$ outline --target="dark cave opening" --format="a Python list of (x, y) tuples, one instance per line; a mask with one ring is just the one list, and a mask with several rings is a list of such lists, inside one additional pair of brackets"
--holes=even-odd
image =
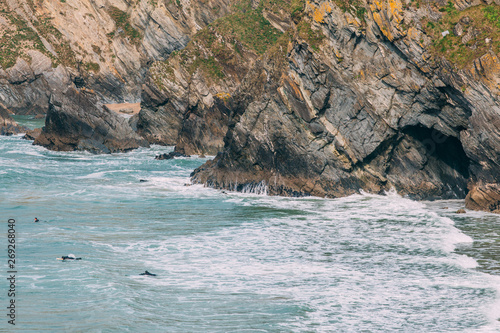
[[(431, 129), (420, 126), (411, 126), (404, 129), (404, 133), (423, 144), (427, 156), (445, 164), (457, 172), (466, 180), (469, 178), (469, 167), (470, 161), (465, 152), (459, 139), (455, 137), (448, 136), (435, 129)], [(447, 178), (445, 174), (443, 178)]]

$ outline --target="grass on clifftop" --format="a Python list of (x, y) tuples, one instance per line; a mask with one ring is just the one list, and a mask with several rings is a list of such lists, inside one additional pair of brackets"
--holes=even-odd
[(255, 10), (248, 10), (244, 12), (234, 14), (215, 21), (212, 25), (219, 33), (227, 37), (234, 37), (247, 47), (253, 50), (258, 54), (262, 54), (272, 45), (273, 45), (281, 34), (281, 32), (274, 28), (264, 16), (262, 7), (260, 7)]
[[(452, 2), (448, 2), (447, 6), (438, 9), (443, 15), (441, 19), (437, 22), (433, 22), (427, 19), (422, 20), (422, 25), (425, 31), (434, 40), (430, 51), (435, 55), (444, 57), (459, 68), (463, 68), (469, 65), (476, 59), (487, 53), (491, 49), (496, 55), (500, 50), (500, 7), (496, 5), (483, 5), (472, 7), (462, 11), (456, 10)], [(457, 24), (463, 25), (463, 32), (461, 36), (454, 34), (454, 29)], [(448, 30), (449, 34), (443, 37), (441, 33)], [(468, 34), (472, 38), (464, 37)]]

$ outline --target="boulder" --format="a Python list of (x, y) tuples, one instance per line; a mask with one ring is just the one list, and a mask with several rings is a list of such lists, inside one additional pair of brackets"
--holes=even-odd
[(191, 156), (175, 151), (174, 152), (166, 153), (158, 155), (154, 158), (157, 160), (165, 160), (172, 159), (176, 157), (189, 157)]
[(469, 192), (466, 198), (466, 208), (474, 210), (480, 210), (495, 213), (500, 213), (500, 184), (496, 183), (490, 183), (486, 184), (480, 183), (473, 186)]
[(136, 148), (149, 146), (147, 141), (134, 132), (126, 119), (111, 111), (105, 109), (97, 103), (96, 96), (84, 90), (80, 91), (70, 86), (65, 92), (53, 94), (50, 99), (45, 125), (40, 135), (36, 139), (34, 144), (40, 145), (52, 150), (61, 151), (84, 150), (96, 153), (104, 153), (125, 152)]
[(35, 129), (26, 131), (25, 135), (24, 135), (23, 139), (30, 140), (36, 140), (40, 135), (42, 131), (42, 129), (41, 128), (37, 128)]

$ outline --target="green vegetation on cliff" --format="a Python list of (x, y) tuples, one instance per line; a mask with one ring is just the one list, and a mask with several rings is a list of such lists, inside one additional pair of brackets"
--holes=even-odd
[(225, 78), (228, 73), (243, 75), (242, 71), (248, 70), (248, 57), (255, 58), (263, 54), (271, 47), (276, 44), (278, 39), (284, 34), (274, 27), (265, 17), (265, 11), (276, 13), (285, 9), (297, 12), (297, 8), (303, 8), (302, 1), (295, 0), (291, 2), (266, 0), (261, 2), (257, 8), (251, 8), (251, 2), (246, 0), (234, 4), (234, 13), (217, 20), (207, 27), (199, 31), (184, 49), (171, 54), (170, 58), (161, 64), (156, 64), (152, 70), (153, 77), (158, 87), (163, 88), (162, 79), (175, 80), (173, 66), (177, 63), (191, 75), (199, 69), (206, 75), (207, 79), (216, 82)]
[(299, 37), (307, 41), (310, 46), (316, 51), (319, 50), (319, 46), (323, 40), (325, 36), (319, 31), (317, 30), (313, 30), (310, 23), (304, 20), (302, 20), (297, 26), (297, 30)]
[[(2, 31), (0, 31), (0, 66), (5, 69), (13, 66), (16, 62), (17, 58), (21, 57), (30, 60), (26, 52), (29, 50), (37, 50), (51, 58), (54, 66), (60, 63), (71, 66), (76, 64), (75, 55), (69, 44), (63, 37), (60, 31), (53, 26), (50, 18), (42, 17), (37, 17), (31, 21), (27, 21), (14, 12), (8, 11), (4, 4), (0, 4), (0, 16), (7, 19), (8, 26)], [(56, 54), (51, 53), (44, 45), (42, 38), (46, 40), (52, 47)]]
[[(288, 43), (293, 39), (295, 34), (309, 44), (314, 50), (318, 50), (325, 36), (319, 31), (313, 29), (309, 18), (304, 15), (305, 0), (261, 0), (257, 6), (252, 7), (252, 1), (244, 0), (233, 4), (233, 13), (217, 20), (207, 27), (199, 31), (184, 49), (171, 54), (170, 58), (163, 62), (155, 64), (151, 69), (152, 76), (156, 84), (160, 89), (164, 89), (163, 80), (175, 81), (174, 68), (179, 66), (192, 75), (199, 69), (204, 73), (209, 81), (217, 82), (232, 74), (244, 75), (241, 71), (247, 72), (250, 65), (249, 59), (255, 59), (270, 51), (274, 54), (280, 53), (285, 60)], [(288, 29), (285, 34), (279, 30), (272, 24), (281, 26), (282, 30)], [(275, 20), (273, 24), (268, 19)]]
[(10, 20), (10, 22), (13, 28), (4, 30), (0, 38), (0, 65), (3, 68), (8, 68), (13, 66), (16, 62), (17, 58), (24, 54), (23, 49), (35, 49), (47, 54), (47, 52), (39, 36), (33, 29), (28, 26), (26, 22), (15, 15), (8, 13), (5, 17)]
[[(132, 27), (129, 20), (130, 16), (129, 14), (117, 8), (118, 7), (111, 6), (108, 12), (109, 14), (115, 22), (117, 29), (122, 29), (125, 35), (129, 38), (130, 42), (134, 44), (138, 44), (141, 39), (141, 35), (136, 29)], [(114, 31), (110, 37), (116, 35), (117, 31)]]
[[(476, 59), (487, 53), (491, 49), (495, 54), (500, 52), (500, 7), (496, 5), (483, 5), (471, 7), (462, 11), (458, 11), (450, 0), (447, 5), (438, 9), (442, 14), (442, 18), (437, 22), (424, 18), (422, 21), (424, 30), (433, 40), (430, 52), (437, 56), (442, 56), (460, 68), (463, 68), (469, 65)], [(450, 32), (446, 36), (441, 35), (446, 31)]]
[(271, 25), (267, 19), (263, 15), (261, 6), (258, 9), (234, 14), (215, 21), (212, 25), (215, 30), (222, 35), (239, 40), (242, 44), (262, 55), (266, 51), (268, 47), (274, 44), (281, 33)]

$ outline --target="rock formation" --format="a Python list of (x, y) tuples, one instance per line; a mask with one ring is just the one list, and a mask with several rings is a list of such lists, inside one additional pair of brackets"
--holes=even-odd
[(96, 101), (97, 97), (92, 93), (85, 90), (80, 91), (73, 87), (69, 87), (64, 92), (53, 94), (50, 99), (45, 126), (39, 136), (35, 139), (34, 144), (38, 144), (53, 150), (61, 151), (84, 150), (96, 153), (106, 153), (123, 152), (148, 145), (147, 141), (134, 132), (125, 118), (112, 111), (104, 108)]
[[(462, 1), (444, 2), (359, 1), (245, 0), (230, 2), (225, 0), (169, 1), (73, 0), (72, 5), (56, 0), (36, 4), (28, 0), (6, 2), (0, 5), (1, 39), (0, 101), (17, 113), (47, 113), (46, 127), (35, 142), (53, 149), (86, 149), (96, 152), (123, 151), (146, 144), (132, 132), (131, 127), (151, 143), (174, 145), (179, 154), (219, 154), (194, 172), (192, 180), (216, 187), (238, 190), (251, 187), (266, 188), (269, 194), (290, 195), (344, 196), (363, 190), (376, 193), (392, 190), (414, 199), (466, 198), (466, 208), (498, 212), (500, 187), (500, 47), (498, 22), (499, 6)], [(143, 109), (128, 122), (101, 108), (102, 103), (137, 102), (140, 94)], [(27, 41), (20, 49), (9, 40)]]
[(174, 151), (175, 152), (166, 153), (155, 156), (155, 159), (158, 160), (168, 160), (173, 159), (177, 157), (189, 157), (191, 156), (187, 155)]
[[(214, 155), (222, 149), (224, 136), (227, 131), (227, 124), (229, 120), (229, 110), (226, 103), (239, 85), (254, 62), (264, 50), (267, 43), (278, 35), (279, 31), (266, 21), (262, 14), (251, 16), (236, 12), (199, 31), (185, 49), (172, 55), (168, 60), (154, 63), (150, 69), (142, 95), (142, 109), (139, 114), (137, 126), (138, 132), (152, 142), (167, 145), (176, 145), (176, 150), (190, 154), (210, 154)], [(253, 30), (254, 36), (245, 36), (247, 27), (257, 25)], [(260, 22), (266, 22), (266, 24), (256, 25)], [(257, 44), (255, 39), (260, 39)]]
[(27, 131), (28, 129), (22, 126), (20, 126), (13, 120), (8, 111), (4, 106), (0, 104), (0, 135), (5, 135), (9, 136), (10, 135), (22, 133)]
[[(334, 197), (357, 193), (360, 189), (377, 193), (394, 189), (399, 193), (416, 199), (465, 198), (468, 185), (471, 189), (467, 201), (467, 208), (497, 211), (500, 165), (500, 105), (498, 101), (500, 69), (497, 55), (480, 45), (475, 48), (484, 53), (475, 59), (456, 58), (456, 54), (469, 45), (455, 46), (456, 53), (446, 52), (447, 38), (433, 40), (433, 24), (428, 18), (447, 23), (448, 16), (442, 18), (437, 4), (423, 11), (413, 7), (404, 8), (399, 0), (390, 0), (382, 3), (376, 2), (344, 8), (332, 2), (312, 1), (307, 3), (305, 22), (311, 22), (314, 30), (323, 32), (321, 38), (312, 39), (296, 30), (285, 51), (280, 55), (277, 50), (271, 50), (254, 66), (232, 98), (233, 112), (223, 151), (213, 160), (198, 168), (193, 175), (193, 180), (218, 188), (240, 189), (265, 184), (270, 194), (287, 195), (313, 195)], [(478, 8), (459, 13), (449, 5), (445, 8), (457, 21)]]
[(42, 132), (42, 128), (34, 128), (36, 129), (26, 131), (25, 135), (24, 135), (23, 139), (29, 140), (33, 140), (33, 141), (40, 136), (41, 132)]
[(228, 0), (161, 1), (141, 0), (136, 1), (114, 0), (76, 0), (68, 1), (54, 0), (40, 1), (24, 0), (12, 1), (0, 2), (0, 101), (17, 114), (28, 114), (45, 113), (48, 107), (48, 100), (53, 90), (65, 89), (65, 82), (68, 78), (79, 88), (85, 87), (95, 92), (104, 103), (136, 102), (140, 100), (141, 88), (148, 65), (152, 61), (165, 59), (173, 51), (185, 47), (192, 35), (218, 17), (227, 14)]

